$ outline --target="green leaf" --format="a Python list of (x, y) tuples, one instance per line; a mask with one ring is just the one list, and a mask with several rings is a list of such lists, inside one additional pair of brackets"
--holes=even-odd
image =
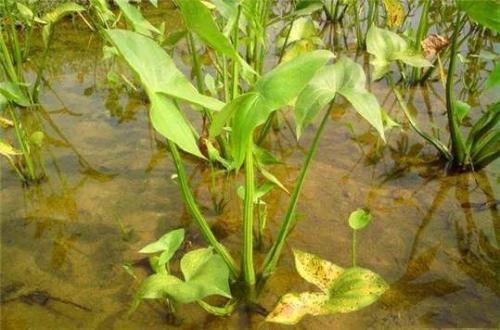
[(351, 213), (348, 220), (349, 226), (354, 230), (360, 230), (364, 228), (371, 222), (372, 218), (371, 214), (363, 209), (357, 209), (357, 210)]
[(500, 0), (457, 0), (457, 3), (460, 10), (465, 11), (470, 18), (480, 24), (496, 32), (500, 32)]
[(59, 5), (51, 11), (45, 14), (41, 19), (49, 25), (53, 25), (66, 16), (72, 14), (79, 12), (85, 11), (85, 8), (75, 3), (67, 2)]
[(305, 126), (309, 124), (323, 107), (333, 100), (336, 94), (340, 94), (350, 102), (355, 110), (373, 126), (377, 130), (381, 137), (385, 140), (384, 129), (381, 110), (377, 100), (374, 95), (365, 90), (366, 78), (364, 72), (361, 66), (348, 58), (342, 56), (335, 64), (327, 66), (317, 74), (300, 95), (296, 103), (295, 111), (297, 136), (300, 137)]
[(16, 2), (16, 7), (23, 19), (29, 22), (33, 20), (34, 16), (34, 15), (31, 9), (25, 5), (19, 2)]
[(131, 311), (135, 310), (142, 299), (153, 299), (170, 298), (177, 302), (186, 304), (200, 300), (211, 295), (219, 295), (224, 297), (231, 298), (228, 280), (229, 280), (229, 270), (221, 257), (213, 254), (212, 249), (198, 249), (187, 253), (181, 260), (181, 269), (185, 277), (185, 281), (166, 273), (159, 273), (149, 276), (141, 285), (135, 297)]
[(224, 297), (231, 298), (231, 296), (228, 279), (229, 279), (229, 270), (223, 259), (219, 255), (213, 254), (212, 248), (206, 248), (188, 252), (181, 260), (181, 270), (187, 283), (197, 292), (198, 300), (210, 295), (219, 295)]
[(199, 36), (201, 40), (202, 40), (215, 50), (233, 59), (237, 59), (239, 57), (228, 38), (225, 37), (219, 30), (208, 8), (199, 0), (178, 0), (177, 2), (186, 25), (188, 29)]
[(231, 139), (233, 162), (233, 168), (239, 168), (243, 162), (246, 149), (252, 138), (254, 129), (265, 122), (271, 113), (288, 104), (295, 98), (296, 98), (314, 76), (333, 56), (331, 52), (323, 50), (319, 50), (301, 55), (288, 62), (282, 64), (266, 74), (258, 80), (252, 93), (256, 93), (258, 97), (252, 97), (253, 102), (249, 102), (246, 107), (237, 108), (234, 114)]
[[(0, 94), (2, 94), (7, 101), (12, 102), (21, 106), (26, 107), (32, 105), (28, 98), (24, 93), (19, 86), (12, 82), (6, 81), (0, 83)], [(5, 101), (0, 100), (0, 104)]]
[(45, 47), (48, 47), (49, 38), (52, 33), (53, 26), (60, 20), (65, 17), (65, 16), (84, 11), (85, 8), (75, 3), (69, 2), (59, 5), (51, 11), (47, 13), (43, 16), (41, 20), (47, 24), (43, 27), (42, 34), (43, 41)]
[(124, 15), (126, 19), (133, 27), (134, 31), (135, 31), (146, 36), (152, 36), (152, 32), (158, 34), (162, 33), (158, 29), (153, 26), (150, 22), (145, 19), (141, 13), (137, 8), (130, 4), (128, 0), (115, 0), (115, 2), (118, 6)]
[(296, 268), (302, 277), (321, 288), (323, 292), (290, 293), (283, 296), (275, 308), (267, 317), (265, 321), (286, 324), (295, 324), (308, 314), (313, 316), (352, 312), (363, 308), (378, 300), (388, 287), (387, 283), (377, 274), (369, 270), (357, 267), (344, 269), (314, 255), (295, 250)]
[(344, 269), (336, 265), (313, 254), (312, 254), (298, 250), (293, 250), (295, 258), (295, 267), (300, 276), (310, 283), (316, 286), (324, 292), (328, 293), (335, 280), (344, 272)]
[(184, 117), (175, 103), (164, 94), (157, 93), (149, 96), (151, 102), (150, 113), (151, 122), (156, 131), (158, 132), (166, 138), (172, 141), (182, 149), (187, 152), (199, 157), (204, 158), (198, 146), (197, 140), (194, 135), (191, 127)]
[(333, 284), (329, 291), (330, 298), (325, 307), (332, 313), (346, 313), (356, 311), (365, 307), (377, 301), (383, 293), (387, 290), (388, 286), (386, 282), (377, 274), (367, 269), (357, 267), (353, 267), (345, 270)]
[(106, 30), (106, 33), (119, 53), (137, 75), (145, 88), (151, 102), (151, 110), (150, 114), (154, 127), (163, 135), (175, 143), (183, 150), (199, 157), (203, 158), (191, 127), (184, 118), (175, 104), (166, 95), (215, 110), (221, 108), (224, 104), (216, 99), (200, 94), (182, 73), (178, 70), (173, 61), (164, 50), (151, 39), (135, 32), (115, 29), (116, 30)]
[(397, 60), (414, 67), (425, 67), (432, 66), (432, 64), (424, 58), (422, 54), (416, 52), (404, 39), (395, 33), (388, 30), (372, 26), (369, 30), (367, 36), (367, 51), (375, 57), (370, 61), (374, 68), (373, 76), (373, 80), (377, 80), (381, 78), (390, 71), (390, 67), (391, 63)]
[(172, 257), (181, 245), (184, 239), (185, 231), (183, 228), (175, 230), (169, 232), (156, 241), (147, 245), (138, 252), (143, 253), (153, 253), (162, 252), (162, 253), (158, 261), (159, 266), (165, 265)]
[(470, 105), (464, 102), (455, 99), (452, 106), (454, 111), (454, 115), (455, 115), (459, 124), (461, 124), (464, 118), (470, 113), (471, 107)]
[(148, 94), (155, 92), (159, 92), (215, 111), (220, 110), (225, 104), (216, 99), (200, 94), (191, 83), (176, 66), (172, 59), (159, 45), (149, 38), (131, 31), (116, 29), (106, 30), (106, 33), (115, 47), (132, 69), (138, 75)]
[(485, 86), (486, 89), (490, 89), (492, 88), (500, 85), (500, 62), (498, 62), (493, 70), (489, 75), (486, 81)]

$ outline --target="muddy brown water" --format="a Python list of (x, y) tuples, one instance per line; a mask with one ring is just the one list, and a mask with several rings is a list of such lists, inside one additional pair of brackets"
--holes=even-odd
[[(139, 283), (124, 268), (132, 269), (139, 280), (148, 274), (137, 251), (169, 230), (184, 226), (191, 246), (204, 246), (203, 239), (184, 208), (178, 188), (171, 177), (175, 169), (161, 138), (154, 134), (147, 117), (147, 104), (141, 95), (122, 87), (110, 88), (105, 79), (109, 65), (101, 63), (101, 43), (80, 27), (65, 23), (58, 29), (46, 77), (50, 85), (43, 89), (38, 115), (23, 114), (43, 129), (48, 137), (42, 154), (49, 179), (39, 185), (25, 189), (3, 159), (1, 171), (1, 329), (157, 329), (169, 327), (163, 307), (155, 302), (145, 302), (129, 317), (126, 312)], [(370, 209), (374, 217), (373, 223), (359, 235), (359, 264), (380, 273), (392, 286), (378, 303), (354, 313), (305, 319), (295, 327), (307, 329), (347, 328), (468, 327), (497, 327), (500, 323), (500, 284), (499, 161), (474, 174), (447, 175), (436, 160), (434, 151), (408, 130), (394, 129), (387, 133), (388, 143), (385, 147), (347, 105), (340, 102), (329, 123), (305, 185), (298, 209), (300, 220), (289, 239), (277, 271), (261, 291), (258, 301), (264, 309), (271, 310), (281, 295), (290, 291), (315, 290), (294, 272), (291, 247), (311, 252), (342, 266), (350, 266), (351, 234), (346, 223), (349, 213), (360, 206)], [(203, 210), (217, 234), (237, 258), (240, 239), (240, 201), (234, 192), (239, 180), (216, 179), (216, 190), (209, 192), (211, 171), (199, 163), (188, 161), (191, 185)], [(281, 130), (272, 132), (268, 145), (284, 162), (271, 169), (291, 190), (316, 126), (308, 128), (298, 144), (285, 117)], [(180, 329), (281, 328), (265, 322), (262, 315), (239, 309), (229, 318), (219, 318), (209, 315), (195, 304), (179, 307)], [(418, 88), (408, 96), (412, 101), (420, 122), (439, 127), (446, 126), (441, 85), (437, 82), (428, 88)], [(268, 196), (269, 223), (263, 245), (268, 247), (285, 210), (288, 196), (279, 190)], [(372, 90), (394, 118), (404, 122), (384, 84), (372, 84)], [(179, 65), (187, 70), (181, 50), (175, 55)], [(168, 15), (174, 27), (177, 19), (172, 11), (166, 10), (160, 15)], [(224, 208), (217, 213), (212, 197)]]

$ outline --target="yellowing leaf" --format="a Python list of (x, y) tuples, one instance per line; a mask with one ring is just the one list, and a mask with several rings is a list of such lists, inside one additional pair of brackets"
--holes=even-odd
[(341, 275), (344, 269), (336, 265), (315, 255), (298, 250), (294, 250), (295, 262), (296, 269), (300, 276), (310, 283), (315, 285), (324, 292), (327, 293), (335, 280)]
[(401, 26), (401, 25), (404, 21), (405, 16), (405, 12), (404, 8), (402, 4), (399, 0), (383, 0), (383, 3), (387, 13), (387, 25), (391, 28), (397, 28)]

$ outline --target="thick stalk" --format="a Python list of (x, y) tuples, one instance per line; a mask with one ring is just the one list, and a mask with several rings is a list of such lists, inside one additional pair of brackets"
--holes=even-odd
[(2, 52), (2, 64), (10, 80), (16, 83), (18, 82), (18, 79), (15, 67), (14, 67), (12, 58), (8, 49), (4, 38), (2, 28), (0, 24), (0, 45)]
[(271, 275), (276, 267), (284, 245), (292, 226), (296, 208), (298, 201), (309, 167), (318, 147), (320, 139), (324, 130), (327, 121), (333, 108), (333, 101), (332, 101), (322, 120), (320, 125), (316, 133), (313, 141), (302, 167), (291, 197), (285, 217), (280, 227), (277, 240), (274, 243), (271, 249), (266, 256), (263, 268), (263, 278)]
[[(37, 178), (34, 164), (31, 155), (28, 142), (28, 138), (25, 131), (16, 114), (14, 110), (10, 106), (8, 107), (14, 126), (15, 134), (23, 156), (27, 169), (28, 173), (28, 177), (26, 181), (33, 181)], [(26, 175), (23, 176), (26, 178)]]
[(463, 138), (461, 135), (460, 128), (455, 113), (453, 104), (454, 98), (454, 75), (456, 64), (456, 59), (458, 48), (457, 43), (461, 28), (461, 23), (464, 16), (458, 14), (455, 24), (455, 29), (452, 36), (450, 58), (447, 78), (446, 83), (446, 101), (447, 115), (450, 134), (451, 142), (451, 153), (453, 156), (453, 161), (454, 165), (461, 165), (464, 161), (466, 152)]
[(199, 209), (190, 189), (189, 184), (183, 163), (183, 162), (176, 145), (172, 141), (167, 140), (169, 145), (176, 169), (183, 198), (189, 212), (197, 224), (206, 240), (223, 259), (227, 265), (234, 278), (237, 278), (239, 272), (235, 262), (227, 250), (217, 239), (213, 233), (206, 220)]
[(242, 263), (242, 269), (244, 281), (248, 288), (252, 289), (255, 285), (255, 274), (253, 262), (253, 227), (254, 205), (254, 198), (255, 182), (253, 158), (253, 142), (251, 141), (246, 152), (245, 165), (245, 190), (244, 207), (243, 230), (243, 240)]

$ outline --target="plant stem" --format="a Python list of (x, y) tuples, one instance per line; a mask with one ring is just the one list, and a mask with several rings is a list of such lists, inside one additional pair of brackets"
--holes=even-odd
[[(421, 50), (421, 43), (427, 33), (428, 27), (428, 13), (431, 1), (424, 1), (424, 4), (422, 10), (416, 35), (415, 40), (414, 50), (420, 52)], [(422, 68), (413, 68), (412, 73), (412, 77), (411, 82), (413, 85), (420, 81), (422, 76)]]
[[(232, 99), (234, 99), (238, 96), (239, 86), (239, 64), (237, 60), (233, 58), (232, 75), (232, 91), (231, 95)], [(238, 6), (238, 11), (235, 24), (234, 26), (233, 35), (233, 45), (236, 51), (238, 52), (239, 30), (239, 21), (241, 14), (241, 6), (242, 5)]]
[(453, 161), (454, 165), (460, 165), (464, 162), (466, 153), (465, 149), (464, 140), (460, 131), (460, 128), (455, 113), (453, 104), (454, 98), (454, 75), (456, 64), (456, 57), (458, 49), (457, 41), (461, 28), (461, 22), (464, 17), (458, 13), (455, 25), (455, 29), (452, 36), (450, 58), (447, 78), (446, 83), (446, 108), (451, 141), (451, 153), (453, 157)]
[(199, 209), (190, 189), (183, 162), (177, 147), (172, 141), (167, 140), (174, 161), (183, 198), (188, 210), (200, 229), (205, 239), (224, 260), (234, 278), (237, 278), (239, 272), (235, 262), (227, 250), (217, 239), (213, 233), (206, 220)]
[(442, 142), (437, 139), (430, 136), (424, 132), (419, 128), (411, 115), (407, 105), (404, 99), (396, 86), (394, 81), (392, 77), (388, 74), (386, 76), (389, 83), (404, 114), (413, 130), (423, 138), (434, 146), (440, 153), (444, 157), (448, 160), (452, 160), (452, 155), (446, 146)]
[(244, 281), (248, 288), (253, 288), (255, 285), (255, 274), (253, 262), (253, 225), (255, 178), (254, 175), (253, 152), (253, 142), (251, 141), (246, 151), (245, 166), (245, 190), (244, 207), (243, 230), (243, 240), (242, 263), (242, 270)]
[(263, 272), (263, 278), (271, 275), (276, 267), (284, 245), (292, 226), (296, 208), (298, 201), (309, 167), (318, 147), (320, 138), (324, 130), (327, 121), (333, 108), (333, 104), (334, 100), (333, 99), (321, 122), (317, 130), (313, 141), (302, 167), (291, 197), (288, 206), (287, 212), (283, 221), (281, 224), (277, 240), (274, 243), (267, 255), (264, 261)]
[(357, 254), (356, 247), (357, 243), (356, 230), (353, 230), (352, 237), (352, 266), (355, 267), (356, 267), (356, 258)]

